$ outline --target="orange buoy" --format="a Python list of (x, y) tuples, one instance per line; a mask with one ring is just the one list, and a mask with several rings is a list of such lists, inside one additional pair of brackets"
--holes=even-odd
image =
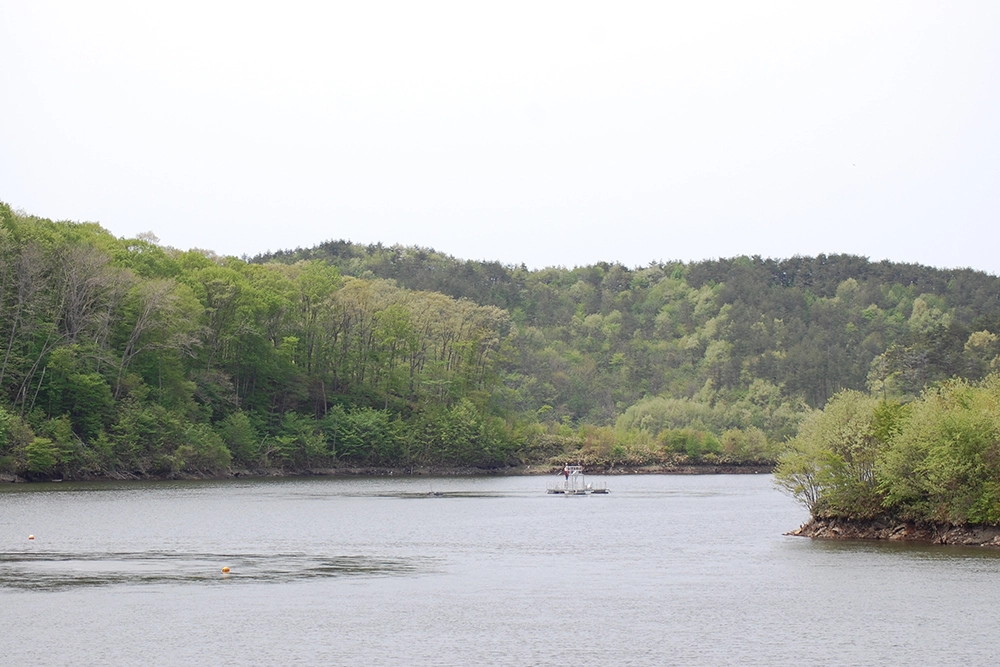
[(34, 540), (35, 538), (35, 536), (33, 535), (29, 535), (28, 538), (30, 540)]
[(224, 566), (222, 569), (222, 573), (227, 574), (230, 572), (230, 568), (228, 566)]

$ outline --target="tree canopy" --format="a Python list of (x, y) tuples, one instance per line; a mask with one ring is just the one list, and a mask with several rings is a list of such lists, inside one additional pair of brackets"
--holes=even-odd
[(337, 242), (243, 259), (161, 246), (151, 234), (118, 239), (94, 223), (53, 222), (0, 206), (0, 470), (33, 476), (137, 475), (263, 467), (402, 466), (434, 464), (492, 467), (569, 458), (603, 464), (693, 461), (764, 462), (775, 460), (790, 438), (813, 427), (814, 413), (830, 399), (849, 389), (905, 405), (955, 377), (977, 382), (997, 368), (1000, 351), (1000, 280), (968, 269), (948, 271), (842, 255), (776, 260), (746, 257), (698, 262), (657, 262), (637, 269), (609, 263), (537, 270), (491, 262), (459, 260), (429, 249)]
[(956, 379), (926, 390), (916, 401), (906, 404), (846, 390), (832, 399), (823, 411), (810, 416), (782, 458), (775, 475), (780, 484), (809, 506), (814, 516), (864, 519), (886, 516), (905, 520), (959, 524), (1000, 525), (1000, 375), (993, 374), (977, 384)]

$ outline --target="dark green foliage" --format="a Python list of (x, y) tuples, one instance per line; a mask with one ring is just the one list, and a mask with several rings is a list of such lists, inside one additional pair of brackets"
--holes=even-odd
[(498, 467), (514, 463), (515, 440), (503, 420), (496, 417), (485, 415), (465, 398), (451, 407), (436, 406), (422, 411), (411, 420), (402, 439), (403, 452), (408, 463), (418, 465), (446, 464), (455, 466)]
[(400, 426), (388, 411), (369, 408), (361, 408), (342, 414), (333, 425), (335, 432), (333, 436), (337, 444), (337, 455), (340, 460), (369, 465), (390, 465), (400, 462), (401, 440)]
[(283, 416), (279, 433), (274, 438), (276, 445), (276, 453), (282, 463), (294, 468), (311, 467), (329, 464), (332, 458), (328, 448), (326, 438), (317, 421), (311, 417), (305, 417), (293, 412), (288, 412)]
[(660, 262), (638, 270), (605, 263), (571, 269), (553, 268), (529, 272), (523, 267), (461, 261), (429, 249), (356, 245), (338, 240), (309, 249), (258, 257), (254, 261), (323, 260), (347, 275), (386, 277), (407, 288), (432, 290), (506, 308), (517, 327), (503, 368), (506, 407), (519, 412), (551, 405), (547, 419), (571, 418), (575, 422), (607, 423), (648, 394), (691, 399), (709, 380), (716, 392), (743, 391), (758, 378), (779, 387), (786, 401), (819, 407), (841, 389), (864, 389), (872, 377), (872, 360), (886, 353), (884, 368), (896, 391), (913, 398), (925, 385), (954, 376), (982, 377), (999, 351), (965, 349), (972, 333), (1000, 329), (1000, 282), (996, 277), (966, 269), (946, 271), (844, 255), (779, 260), (745, 257), (685, 264)]
[(181, 417), (158, 404), (133, 404), (121, 405), (118, 420), (109, 434), (107, 449), (104, 453), (105, 465), (113, 471), (161, 474), (184, 469), (183, 458), (177, 455), (177, 449), (187, 443), (187, 431), (192, 426)]
[(457, 440), (435, 448), (426, 461), (494, 465), (514, 436), (490, 395), (499, 383), (498, 363), (511, 331), (506, 311), (435, 293), (403, 289), (390, 281), (349, 279), (323, 262), (259, 265), (197, 251), (183, 252), (157, 246), (151, 238), (115, 239), (97, 225), (53, 222), (20, 214), (0, 203), (0, 418), (0, 464), (4, 470), (42, 475), (102, 475), (215, 473), (231, 466), (309, 468), (348, 463), (387, 466), (412, 463), (416, 438), (402, 435), (426, 413), (442, 416), (441, 432)]
[(0, 469), (42, 475), (214, 474), (229, 467), (320, 468), (337, 465), (384, 466), (446, 465), (492, 467), (571, 454), (594, 462), (639, 464), (678, 459), (744, 463), (773, 461), (808, 412), (844, 390), (870, 389), (888, 402), (911, 402), (926, 387), (956, 376), (979, 380), (1000, 361), (1000, 281), (970, 270), (945, 271), (837, 255), (777, 260), (746, 257), (695, 263), (655, 263), (635, 269), (612, 263), (539, 270), (457, 259), (427, 249), (334, 243), (247, 260), (161, 247), (150, 237), (118, 240), (95, 224), (53, 222), (0, 208)]

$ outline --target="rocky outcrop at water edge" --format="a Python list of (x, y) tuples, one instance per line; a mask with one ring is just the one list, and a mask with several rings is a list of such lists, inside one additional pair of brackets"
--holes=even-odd
[(837, 518), (827, 519), (818, 519), (814, 518), (799, 528), (786, 534), (822, 539), (857, 540), (879, 540), (949, 545), (1000, 547), (1000, 527), (988, 526), (960, 526), (947, 523), (918, 523), (884, 518), (868, 520), (854, 520)]

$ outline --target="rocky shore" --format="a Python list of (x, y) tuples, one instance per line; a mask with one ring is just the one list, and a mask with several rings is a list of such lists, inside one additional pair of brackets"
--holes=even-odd
[(1000, 547), (1000, 527), (984, 526), (958, 526), (948, 523), (916, 523), (884, 518), (869, 520), (827, 519), (812, 519), (801, 527), (786, 534), (822, 539), (857, 540), (879, 540), (933, 544), (993, 547)]

